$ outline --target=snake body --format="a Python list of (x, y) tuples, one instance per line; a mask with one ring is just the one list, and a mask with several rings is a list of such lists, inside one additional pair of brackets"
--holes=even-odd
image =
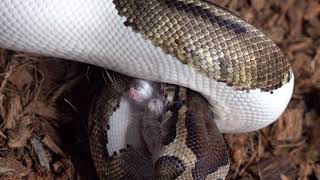
[[(58, 57), (97, 65), (132, 77), (178, 85), (200, 93), (210, 103), (218, 129), (222, 132), (247, 132), (256, 130), (266, 126), (273, 122), (281, 115), (291, 98), (294, 81), (294, 77), (289, 64), (281, 50), (268, 38), (258, 30), (234, 14), (206, 0), (150, 0), (146, 1), (130, 0), (70, 0), (66, 1), (54, 0), (36, 0), (32, 1), (2, 0), (0, 4), (0, 47)], [(92, 149), (94, 160), (98, 169), (108, 155), (102, 151), (105, 147), (103, 143), (95, 140), (95, 136), (90, 136), (92, 142), (98, 143)], [(91, 128), (91, 134), (99, 131), (95, 128)], [(110, 109), (104, 114), (111, 114)], [(173, 169), (168, 165), (168, 170)]]
[[(94, 162), (101, 179), (206, 179), (224, 179), (229, 169), (229, 165), (228, 152), (223, 137), (214, 122), (214, 114), (212, 113), (210, 104), (199, 94), (191, 90), (182, 87), (166, 84), (162, 84), (163, 95), (157, 97), (165, 102), (164, 112), (154, 115), (153, 110), (147, 108), (146, 112), (139, 114), (133, 112), (132, 108), (137, 105), (131, 105), (126, 97), (133, 80), (132, 78), (114, 75), (115, 79), (109, 82), (110, 86), (104, 86), (98, 94), (89, 119), (89, 136), (91, 137), (90, 144)], [(148, 128), (147, 131), (157, 131), (152, 133), (151, 147), (143, 143), (142, 135), (139, 131), (141, 126)], [(143, 119), (146, 118), (152, 121), (162, 121), (162, 128), (156, 128), (152, 129), (153, 125), (143, 123), (139, 117)], [(125, 147), (119, 150), (111, 151), (116, 145), (121, 147), (121, 143), (125, 143)], [(108, 137), (112, 135), (112, 129), (117, 129), (117, 136)], [(115, 125), (111, 121), (123, 122), (128, 121), (128, 123), (118, 123)]]

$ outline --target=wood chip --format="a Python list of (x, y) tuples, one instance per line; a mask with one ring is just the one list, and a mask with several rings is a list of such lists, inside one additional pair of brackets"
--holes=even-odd
[(27, 144), (27, 142), (32, 135), (32, 130), (33, 132), (31, 125), (32, 125), (32, 121), (30, 117), (28, 116), (24, 116), (26, 117), (22, 117), (20, 122), (17, 128), (13, 131), (12, 130), (10, 141), (9, 139), (8, 146), (11, 148), (15, 148), (13, 149), (25, 147)]
[(45, 135), (45, 136), (42, 140), (43, 143), (55, 153), (63, 157), (66, 157), (62, 150), (61, 149), (52, 139), (49, 135)]
[(43, 101), (33, 101), (25, 108), (25, 112), (28, 113), (36, 114), (44, 117), (48, 117), (53, 119), (57, 119), (58, 118), (57, 114), (56, 109), (57, 108), (53, 107), (54, 106)]
[(28, 70), (27, 68), (19, 68), (19, 69), (14, 71), (9, 78), (9, 82), (16, 86), (18, 90), (22, 90), (23, 88), (24, 87), (29, 84), (34, 80), (32, 75), (31, 74)]
[(251, 0), (251, 3), (253, 7), (256, 11), (260, 11), (265, 5), (265, 0)]
[(284, 112), (283, 116), (278, 120), (274, 127), (274, 140), (276, 141), (289, 142), (296, 142), (302, 139), (303, 122), (302, 120), (303, 118), (304, 112), (302, 108), (293, 108)]
[(27, 168), (24, 167), (21, 162), (17, 161), (15, 158), (9, 157), (0, 157), (0, 177), (16, 178), (18, 179), (22, 178), (26, 176), (30, 173), (31, 170)]
[(16, 127), (16, 121), (21, 114), (22, 110), (22, 106), (21, 97), (17, 96), (10, 98), (8, 104), (9, 104), (7, 112), (5, 116), (5, 120), (4, 125), (5, 129), (15, 129)]
[(295, 165), (287, 158), (289, 157), (273, 157), (268, 159), (267, 159), (260, 162), (256, 165), (251, 167), (251, 171), (252, 170), (259, 176), (261, 180), (266, 180), (281, 179), (281, 177), (287, 176), (291, 176), (295, 173), (296, 169)]

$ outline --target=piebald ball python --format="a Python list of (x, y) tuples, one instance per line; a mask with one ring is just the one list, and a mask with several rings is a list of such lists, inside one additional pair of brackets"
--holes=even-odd
[[(256, 130), (264, 127), (275, 121), (285, 109), (291, 97), (294, 83), (294, 76), (289, 64), (281, 50), (268, 38), (261, 32), (234, 14), (206, 0), (149, 0), (145, 1), (137, 0), (70, 0), (66, 1), (54, 0), (36, 0), (30, 1), (8, 0), (0, 0), (0, 47), (10, 49), (35, 53), (74, 60), (96, 65), (133, 77), (159, 82), (178, 85), (199, 93), (210, 103), (214, 115), (214, 119), (220, 132), (247, 132)], [(103, 154), (92, 154), (99, 157)]]
[[(113, 74), (108, 82), (108, 86), (104, 86), (97, 95), (89, 117), (89, 133), (91, 150), (96, 169), (101, 179), (207, 179), (224, 179), (228, 173), (229, 167), (229, 163), (228, 152), (222, 135), (214, 122), (214, 115), (207, 100), (198, 93), (186, 88), (174, 85), (166, 84), (152, 83), (123, 76)], [(131, 94), (132, 88), (139, 91)], [(137, 98), (137, 92), (142, 96)]]

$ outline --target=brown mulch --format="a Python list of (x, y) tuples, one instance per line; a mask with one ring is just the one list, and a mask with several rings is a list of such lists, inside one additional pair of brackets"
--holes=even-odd
[[(95, 84), (99, 81), (103, 83), (102, 76), (103, 70), (84, 64), (0, 49), (0, 179), (95, 179), (96, 175), (91, 161), (86, 134), (86, 119), (91, 98), (95, 91)], [(230, 156), (233, 161), (228, 179), (262, 179), (267, 180), (280, 179), (284, 180), (293, 179), (320, 179), (320, 0), (268, 0), (215, 0), (215, 2), (237, 13), (249, 22), (263, 31), (281, 47), (286, 54), (292, 66), (295, 76), (295, 85), (294, 94), (288, 108), (276, 123), (259, 131), (245, 134), (230, 134), (225, 136), (230, 148)]]

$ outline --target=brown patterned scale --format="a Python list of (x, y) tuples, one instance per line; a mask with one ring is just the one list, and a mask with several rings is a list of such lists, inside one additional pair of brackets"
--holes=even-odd
[[(125, 111), (127, 114), (117, 115), (114, 119), (113, 115), (126, 109), (126, 103), (123, 102), (122, 98), (126, 98), (134, 79), (119, 75), (114, 75), (115, 79), (111, 81), (109, 86), (103, 87), (97, 96), (89, 119), (89, 127), (90, 145), (93, 159), (98, 173), (101, 179), (214, 179), (224, 179), (229, 169), (229, 162), (228, 153), (224, 139), (214, 122), (214, 115), (211, 110), (211, 107), (207, 100), (197, 93), (193, 91), (179, 86), (164, 84), (153, 86), (155, 92), (160, 92), (144, 105), (142, 114), (131, 119), (133, 111)], [(124, 128), (121, 134), (117, 136), (123, 136), (128, 144), (116, 151), (109, 153), (111, 146), (115, 146), (112, 138), (108, 136), (113, 129)], [(128, 137), (127, 133), (136, 127), (121, 125), (127, 119), (129, 114), (130, 121), (139, 121), (137, 127), (142, 134), (139, 137), (139, 133), (135, 135), (143, 143), (132, 144), (132, 137)], [(155, 99), (163, 102), (162, 111), (154, 108)], [(135, 101), (132, 107), (137, 106)], [(110, 122), (112, 118), (115, 123)]]
[(238, 89), (245, 90), (258, 88), (266, 91), (270, 91), (278, 88), (288, 81), (289, 77), (289, 64), (286, 58), (280, 49), (267, 37), (261, 32), (234, 14), (224, 9), (205, 0), (150, 0), (146, 1), (130, 0), (113, 0), (120, 15), (127, 18), (126, 25), (133, 28), (137, 33), (141, 33), (145, 38), (152, 41), (154, 45), (159, 46), (168, 53), (178, 58), (182, 63), (186, 64), (212, 79), (223, 82)]

